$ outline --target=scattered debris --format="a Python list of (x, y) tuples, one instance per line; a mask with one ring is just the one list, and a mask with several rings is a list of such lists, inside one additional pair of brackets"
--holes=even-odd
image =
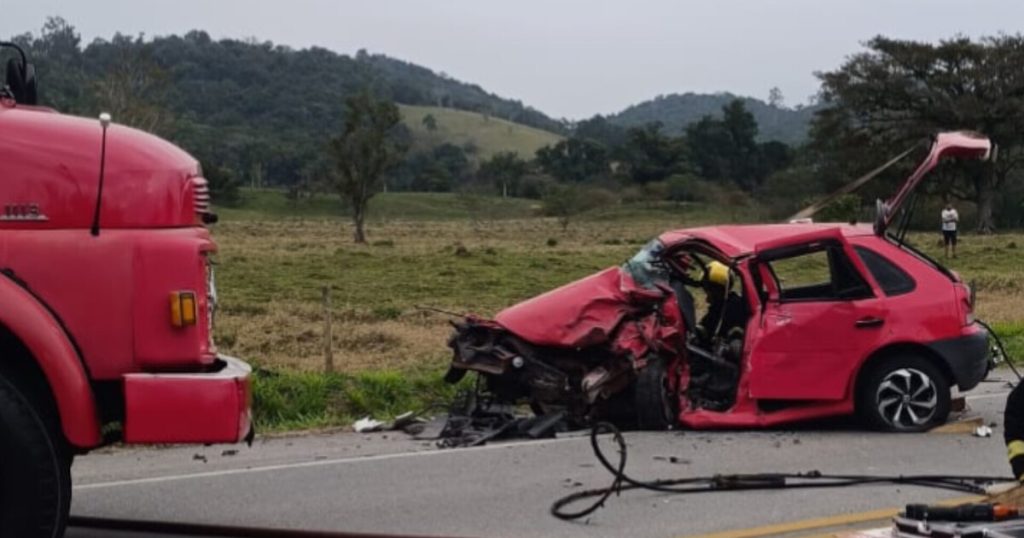
[(197, 453), (193, 455), (192, 459), (195, 461), (202, 461), (203, 463), (207, 463), (207, 458), (204, 454)]
[(390, 430), (402, 430), (404, 431), (408, 428), (416, 424), (421, 424), (426, 422), (426, 420), (418, 416), (412, 411), (410, 411), (397, 416), (387, 428)]
[(950, 410), (953, 413), (958, 413), (966, 411), (968, 409), (967, 406), (966, 397), (961, 395), (951, 399), (951, 403)]
[(992, 428), (986, 425), (981, 425), (983, 426), (978, 426), (975, 430), (973, 434), (976, 437), (983, 437), (987, 438), (992, 436), (993, 432)]
[(941, 425), (930, 430), (929, 433), (948, 434), (964, 434), (973, 433), (975, 429), (984, 425), (984, 419), (981, 417), (969, 417)]
[(666, 461), (672, 464), (680, 464), (687, 465), (692, 462), (688, 459), (680, 458), (676, 456), (654, 456), (653, 459), (657, 461)]
[(436, 439), (439, 448), (478, 446), (495, 439), (508, 438), (528, 438), (535, 439), (554, 436), (567, 430), (567, 411), (558, 409), (535, 417), (520, 411), (516, 406), (496, 402), (496, 397), (486, 392), (479, 383), (474, 390), (464, 391), (457, 396), (450, 409), (447, 417), (428, 422), (415, 437), (419, 439)]
[(223, 457), (234, 456), (238, 454), (238, 450), (236, 449), (227, 449), (222, 451), (221, 456)]
[(418, 440), (435, 440), (439, 439), (446, 426), (447, 418), (436, 418), (425, 423), (413, 424), (404, 430)]
[(360, 433), (372, 432), (381, 430), (385, 426), (383, 422), (371, 418), (368, 416), (355, 421), (353, 428), (355, 432)]

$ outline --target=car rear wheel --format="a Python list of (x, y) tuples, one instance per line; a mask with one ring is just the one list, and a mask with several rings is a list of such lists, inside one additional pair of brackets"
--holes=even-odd
[(638, 372), (634, 388), (634, 401), (638, 428), (644, 430), (667, 430), (677, 423), (678, 407), (676, 395), (670, 390), (668, 372), (666, 362), (660, 358), (650, 358), (645, 367)]
[(4, 377), (0, 375), (0, 536), (16, 536), (20, 538), (55, 538), (63, 535), (69, 510), (71, 497), (70, 458), (54, 431), (24, 395)]
[(885, 431), (904, 432), (918, 432), (925, 431), (945, 422), (950, 412), (951, 399), (949, 382), (941, 370), (926, 358), (914, 355), (890, 357), (876, 364), (867, 374), (860, 386), (858, 397), (858, 411), (870, 427)]

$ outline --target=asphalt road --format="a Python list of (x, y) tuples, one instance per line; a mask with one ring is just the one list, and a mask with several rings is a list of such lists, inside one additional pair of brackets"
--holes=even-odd
[[(399, 433), (358, 434), (338, 433), (257, 440), (253, 447), (225, 446), (105, 450), (79, 458), (74, 465), (73, 515), (266, 527), (443, 536), (680, 536), (715, 532), (959, 497), (964, 494), (908, 487), (861, 487), (833, 490), (734, 492), (684, 496), (634, 492), (610, 500), (608, 506), (582, 522), (566, 523), (547, 514), (551, 501), (575, 490), (608, 484), (610, 477), (597, 465), (585, 437), (489, 445), (478, 448), (440, 450)], [(775, 471), (792, 472), (816, 469), (829, 473), (872, 474), (1008, 474), (1001, 425), (1006, 383), (990, 380), (967, 396), (972, 413), (997, 426), (989, 439), (963, 434), (896, 435), (864, 432), (842, 421), (790, 430), (743, 432), (702, 432), (628, 433), (630, 473), (641, 478)], [(70, 538), (142, 536), (70, 529)]]

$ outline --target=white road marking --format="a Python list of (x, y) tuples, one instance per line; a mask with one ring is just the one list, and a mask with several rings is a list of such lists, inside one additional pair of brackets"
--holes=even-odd
[[(500, 444), (486, 445), (479, 447), (462, 448), (458, 449), (403, 452), (390, 454), (359, 456), (242, 468), (236, 468), (213, 471), (190, 473), (82, 484), (73, 486), (73, 491), (80, 491), (134, 485), (159, 483), (192, 479), (215, 477), (293, 469), (396, 459), (421, 456), (431, 456), (463, 453), (469, 451), (478, 451), (536, 446), (568, 441), (588, 440), (589, 436), (582, 436)], [(990, 394), (970, 395), (964, 397), (968, 400), (975, 400), (995, 398), (1004, 398), (1010, 393), (1008, 391)]]
[(252, 467), (227, 469), (214, 471), (191, 473), (83, 484), (73, 486), (73, 491), (82, 491), (131, 485), (148, 484), (203, 478), (224, 476), (333, 465), (387, 460), (421, 456), (431, 456), (464, 453), (468, 451), (482, 451), (500, 449), (512, 449), (520, 447), (531, 447), (569, 441), (589, 440), (589, 436), (548, 439), (522, 442), (496, 444), (465, 448), (395, 453), (390, 454), (372, 455), (310, 461)]

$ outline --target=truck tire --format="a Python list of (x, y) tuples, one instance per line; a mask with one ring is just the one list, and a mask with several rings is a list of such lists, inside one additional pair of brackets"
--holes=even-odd
[(70, 457), (56, 431), (48, 425), (45, 415), (32, 406), (29, 400), (8, 380), (0, 375), (0, 536), (26, 538), (59, 538), (64, 534), (71, 499)]
[(678, 407), (676, 394), (670, 394), (668, 386), (668, 373), (665, 361), (661, 358), (651, 357), (645, 367), (638, 372), (634, 388), (634, 402), (637, 420), (637, 427), (642, 430), (664, 430), (669, 429), (676, 425), (678, 418)]
[(922, 356), (910, 354), (889, 357), (873, 365), (860, 384), (857, 397), (857, 410), (868, 426), (882, 431), (901, 432), (920, 432), (928, 430), (946, 421), (950, 412), (951, 402), (950, 383), (946, 376), (932, 361)]

